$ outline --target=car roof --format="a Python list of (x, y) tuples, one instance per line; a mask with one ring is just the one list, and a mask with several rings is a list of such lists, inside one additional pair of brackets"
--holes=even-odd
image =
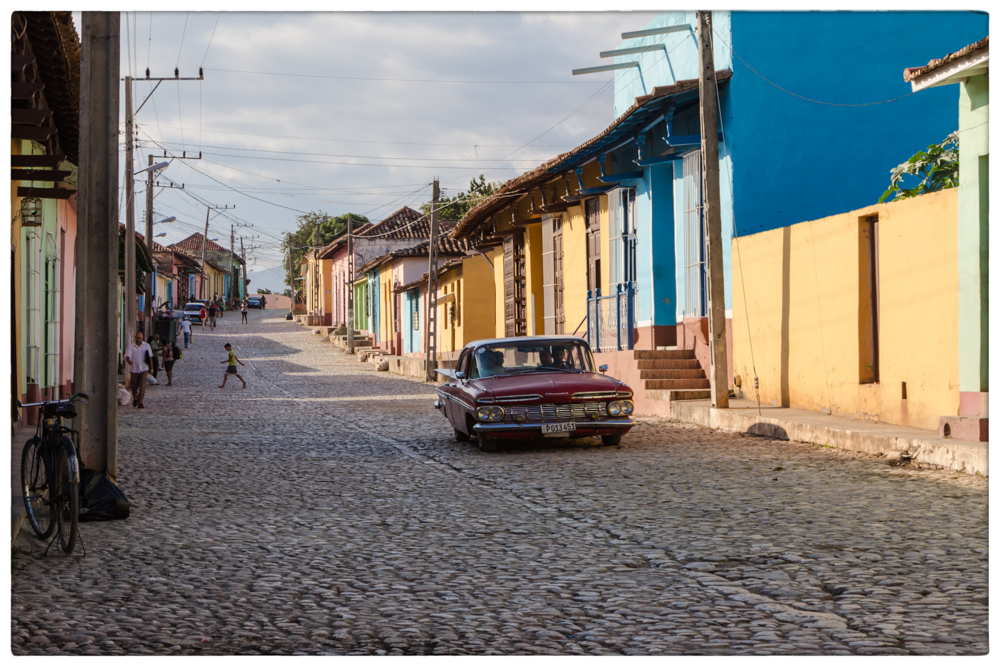
[(483, 345), (504, 344), (512, 344), (517, 343), (529, 345), (533, 343), (546, 344), (558, 342), (577, 343), (587, 344), (586, 339), (580, 337), (563, 335), (564, 336), (526, 336), (484, 339), (473, 341), (467, 344), (465, 348), (475, 348)]

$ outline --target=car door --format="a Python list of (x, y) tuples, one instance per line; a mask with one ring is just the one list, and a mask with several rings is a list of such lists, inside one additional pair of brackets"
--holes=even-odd
[[(443, 389), (447, 396), (445, 411), (446, 416), (454, 428), (465, 431), (465, 419), (464, 412), (461, 401), (463, 400), (461, 396), (462, 392), (463, 382), (457, 379), (453, 379), (444, 385)], [(469, 349), (462, 352), (456, 365), (456, 374), (462, 372), (467, 373), (468, 369)]]

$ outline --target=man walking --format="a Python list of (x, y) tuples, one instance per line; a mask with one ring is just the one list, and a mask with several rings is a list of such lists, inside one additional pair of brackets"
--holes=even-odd
[(188, 349), (191, 339), (191, 323), (188, 317), (184, 317), (181, 326), (184, 338), (184, 347)]
[(236, 375), (236, 376), (242, 383), (244, 389), (248, 385), (238, 372), (236, 365), (238, 362), (241, 366), (246, 365), (236, 357), (235, 352), (233, 352), (229, 343), (226, 343), (224, 347), (227, 352), (227, 360), (220, 362), (223, 364), (228, 364), (226, 372), (224, 376), (223, 384), (218, 386), (220, 389), (225, 388), (226, 383), (230, 374)]
[(200, 322), (202, 326), (203, 332), (205, 329), (206, 322), (207, 316), (207, 312), (203, 303), (200, 310)]
[(130, 386), (133, 399), (132, 403), (133, 407), (144, 408), (143, 402), (150, 361), (152, 357), (152, 352), (148, 343), (143, 342), (143, 333), (136, 331), (134, 339), (134, 343), (129, 346), (125, 354), (125, 360), (129, 366), (130, 378)]
[(208, 311), (209, 322), (210, 328), (214, 330), (216, 325), (216, 321), (217, 309), (216, 304), (214, 301), (209, 304)]

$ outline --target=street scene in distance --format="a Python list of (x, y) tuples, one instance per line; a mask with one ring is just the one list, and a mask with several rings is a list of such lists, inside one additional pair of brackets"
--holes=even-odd
[(12, 12), (11, 652), (15, 655), (556, 655), (560, 656), (983, 655), (988, 654), (988, 16), (983, 12), (785, 12), (679, 11), (599, 13)]

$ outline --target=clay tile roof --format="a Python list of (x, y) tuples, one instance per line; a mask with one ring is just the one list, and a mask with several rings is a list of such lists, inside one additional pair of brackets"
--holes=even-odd
[[(358, 273), (364, 273), (386, 262), (396, 258), (428, 257), (429, 241), (424, 241), (416, 245), (406, 248), (389, 252), (372, 259), (358, 269)], [(445, 257), (464, 256), (465, 252), (471, 248), (471, 243), (466, 239), (456, 239), (446, 236), (438, 236), (438, 257)]]
[(408, 207), (404, 206), (381, 221), (373, 224), (363, 231), (356, 232), (358, 235), (376, 238), (394, 239), (415, 238), (427, 238), (430, 234), (428, 217)]
[(986, 37), (955, 52), (947, 54), (943, 58), (930, 60), (927, 65), (921, 67), (909, 68), (904, 69), (904, 81), (908, 82), (942, 67), (947, 64), (981, 49), (988, 48), (989, 36)]
[[(200, 254), (204, 237), (201, 233), (196, 232), (187, 238), (171, 245), (170, 248), (191, 252), (196, 252)], [(206, 240), (205, 250), (229, 252), (229, 250), (211, 240)]]

